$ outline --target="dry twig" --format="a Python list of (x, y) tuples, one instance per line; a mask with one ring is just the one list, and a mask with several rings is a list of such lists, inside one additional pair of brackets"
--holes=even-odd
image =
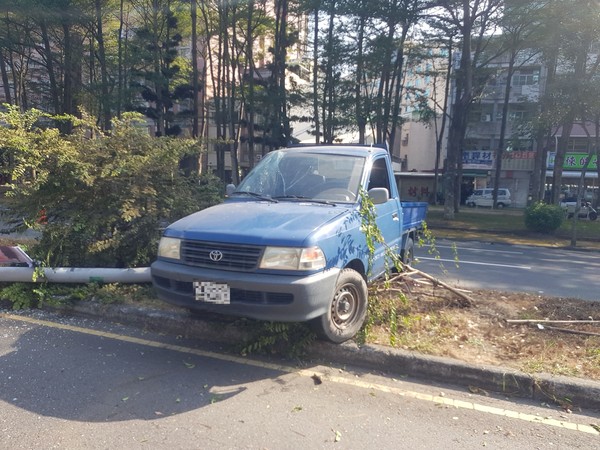
[(389, 280), (391, 282), (400, 281), (404, 281), (407, 279), (415, 280), (409, 277), (417, 275), (431, 282), (434, 286), (440, 286), (455, 294), (463, 300), (462, 306), (469, 307), (474, 305), (476, 302), (463, 291), (455, 288), (426, 273), (414, 268), (407, 264), (400, 263), (402, 271)]
[(538, 324), (543, 324), (547, 323), (552, 324), (600, 324), (600, 320), (555, 320), (543, 319), (539, 320), (533, 319), (507, 319), (506, 322), (510, 324), (527, 324), (531, 323)]

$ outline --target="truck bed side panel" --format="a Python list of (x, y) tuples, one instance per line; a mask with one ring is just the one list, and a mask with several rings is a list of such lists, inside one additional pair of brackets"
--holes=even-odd
[(402, 201), (401, 204), (403, 211), (403, 228), (402, 226), (404, 232), (416, 229), (422, 228), (422, 224), (425, 220), (428, 207), (428, 203), (424, 202), (406, 202)]

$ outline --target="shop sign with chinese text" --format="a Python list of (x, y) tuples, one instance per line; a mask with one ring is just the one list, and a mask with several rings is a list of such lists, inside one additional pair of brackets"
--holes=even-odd
[(463, 151), (463, 169), (481, 169), (488, 170), (493, 168), (495, 156), (493, 151), (489, 150), (473, 150), (471, 151)]
[[(570, 170), (582, 170), (585, 166), (587, 170), (597, 170), (597, 155), (593, 155), (590, 164), (586, 166), (588, 159), (588, 154), (583, 152), (568, 152), (565, 156), (563, 165), (563, 169)], [(555, 158), (556, 152), (548, 152), (548, 160), (547, 169), (554, 169)]]

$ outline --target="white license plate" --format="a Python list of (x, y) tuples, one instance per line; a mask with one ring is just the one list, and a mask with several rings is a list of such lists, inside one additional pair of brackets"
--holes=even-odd
[(228, 285), (224, 283), (218, 283), (207, 281), (194, 281), (193, 283), (195, 294), (195, 301), (217, 304), (230, 304), (230, 289)]

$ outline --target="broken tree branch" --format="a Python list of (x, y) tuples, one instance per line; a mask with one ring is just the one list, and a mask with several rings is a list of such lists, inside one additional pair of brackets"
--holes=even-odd
[(465, 306), (472, 306), (476, 303), (473, 299), (460, 290), (453, 287), (428, 274), (424, 272), (414, 268), (407, 264), (401, 263), (402, 272), (391, 278), (390, 282), (396, 281), (413, 275), (417, 275), (428, 280), (433, 283), (434, 286), (440, 286), (448, 290), (461, 298), (465, 301)]
[(539, 320), (531, 319), (507, 319), (506, 322), (510, 324), (528, 324), (532, 323), (537, 324), (537, 323), (544, 324), (548, 323), (549, 324), (600, 324), (600, 320), (555, 320), (543, 319)]
[(558, 331), (573, 334), (583, 335), (594, 336), (600, 336), (600, 333), (588, 332), (586, 331), (569, 329), (557, 327), (547, 326), (543, 326), (540, 323), (538, 328), (542, 330), (546, 329), (554, 331)]

